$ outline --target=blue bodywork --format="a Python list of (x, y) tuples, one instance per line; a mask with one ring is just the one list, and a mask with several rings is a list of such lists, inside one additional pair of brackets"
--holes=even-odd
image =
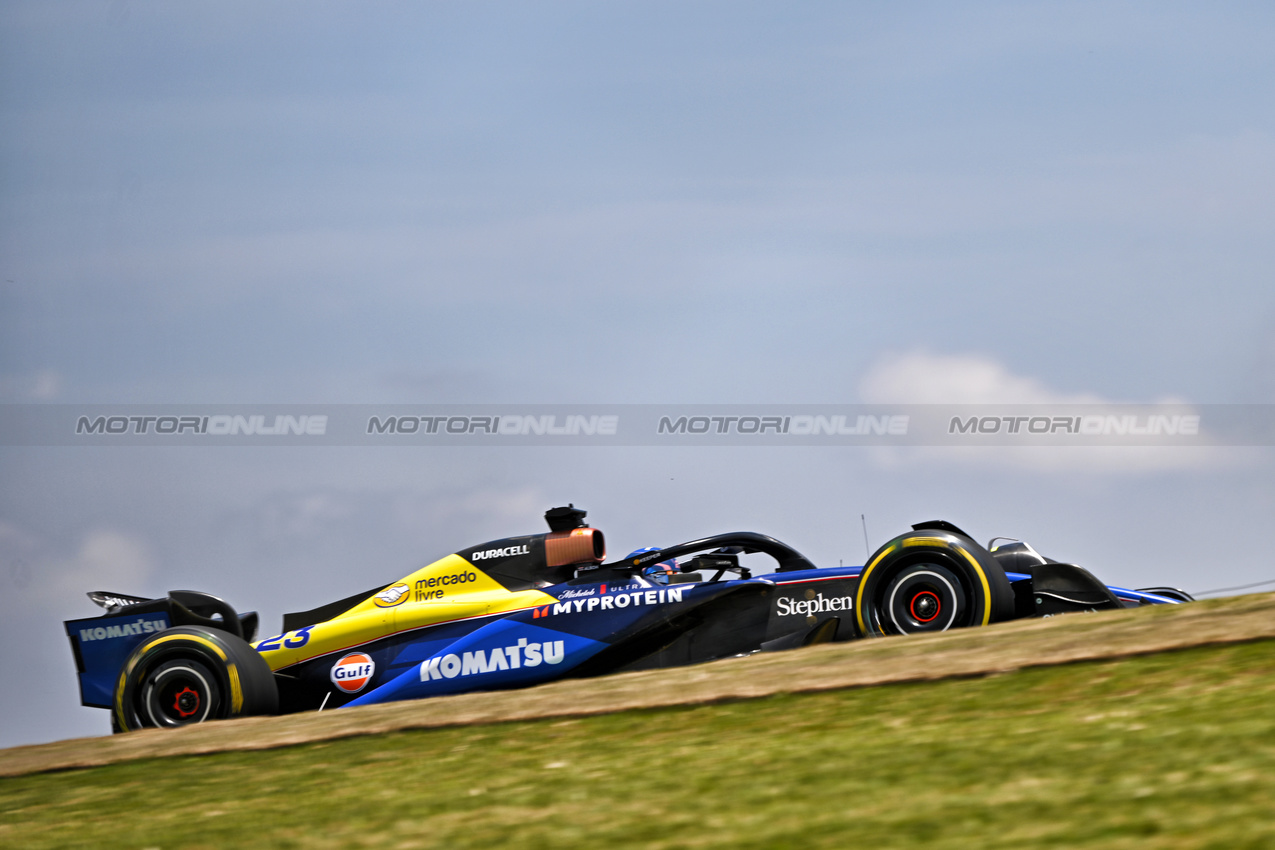
[(136, 645), (148, 635), (168, 628), (170, 624), (167, 616), (161, 612), (140, 615), (92, 618), (65, 622), (65, 627), (76, 657), (82, 701), (85, 706), (110, 708), (119, 671)]

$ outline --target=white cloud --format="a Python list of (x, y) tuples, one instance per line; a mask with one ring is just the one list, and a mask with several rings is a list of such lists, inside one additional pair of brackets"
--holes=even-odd
[(922, 351), (890, 355), (876, 362), (860, 381), (860, 395), (867, 404), (1076, 404), (1103, 403), (1104, 399), (1092, 394), (1066, 394), (1051, 389), (1038, 379), (1014, 374), (1001, 363), (987, 356), (975, 355), (935, 355)]
[(60, 392), (62, 381), (61, 376), (53, 370), (42, 370), (35, 375), (31, 391), (32, 395), (37, 399), (44, 401), (55, 398)]
[(152, 575), (154, 564), (148, 546), (137, 537), (112, 529), (97, 529), (87, 534), (73, 558), (55, 565), (55, 574), (50, 577), (52, 586), (65, 593), (84, 592), (91, 590), (141, 586)]
[(59, 396), (64, 382), (61, 374), (51, 369), (46, 369), (30, 374), (0, 374), (0, 401), (10, 402), (51, 401)]
[(32, 535), (9, 523), (0, 522), (0, 597), (5, 609), (18, 609), (30, 614), (36, 609), (64, 612), (67, 600), (93, 590), (112, 590), (128, 593), (144, 592), (148, 580), (155, 571), (155, 563), (147, 544), (136, 536), (115, 529), (101, 528), (87, 532), (73, 554), (60, 556)]
[[(868, 404), (1056, 404), (1060, 405), (1112, 403), (1094, 393), (1067, 393), (1052, 388), (1036, 377), (1016, 374), (999, 361), (984, 355), (940, 355), (922, 350), (885, 356), (872, 365), (859, 382), (860, 396)], [(923, 447), (873, 450), (873, 458), (882, 467), (903, 468), (919, 464), (945, 463), (1016, 469), (1029, 472), (1104, 474), (1109, 473), (1139, 473), (1191, 469), (1218, 469), (1252, 463), (1261, 450), (1207, 447), (1099, 446), (1036, 447), (1016, 446), (985, 446), (981, 447)], [(1179, 399), (1163, 398), (1158, 403), (1184, 403)]]

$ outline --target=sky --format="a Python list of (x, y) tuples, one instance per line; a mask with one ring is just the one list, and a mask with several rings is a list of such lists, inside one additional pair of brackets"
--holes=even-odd
[[(317, 404), (784, 404), (1069, 402), (1275, 404), (1275, 9), (1259, 3), (500, 3), (494, 2), (165, 4), (116, 1), (0, 5), (0, 404)], [(268, 632), (280, 617), (396, 578), (470, 543), (540, 530), (544, 508), (573, 501), (607, 532), (613, 554), (739, 528), (772, 533), (824, 565), (863, 560), (863, 523), (873, 547), (921, 520), (943, 516), (983, 538), (1009, 534), (1124, 587), (1168, 583), (1196, 591), (1275, 579), (1269, 557), (1241, 548), (1269, 528), (1275, 503), (1272, 449), (563, 447), (39, 447), (0, 445), (0, 646), (0, 746), (108, 733), (106, 712), (81, 707), (62, 621), (95, 614), (85, 590), (157, 595), (178, 587), (206, 590), (262, 614)]]

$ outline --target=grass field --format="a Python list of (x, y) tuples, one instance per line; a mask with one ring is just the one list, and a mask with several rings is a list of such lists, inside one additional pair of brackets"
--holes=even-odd
[(696, 707), (643, 710), (569, 720), (546, 720), (402, 732), (262, 751), (137, 761), (97, 768), (0, 779), (0, 846), (175, 848), (234, 847), (544, 848), (997, 847), (1275, 847), (1275, 640), (1110, 661), (1072, 664), (979, 678), (772, 697)]

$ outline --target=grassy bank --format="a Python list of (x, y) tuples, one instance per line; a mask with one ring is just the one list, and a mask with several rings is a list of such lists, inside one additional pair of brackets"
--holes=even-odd
[(10, 847), (474, 847), (997, 847), (1271, 847), (1275, 841), (1275, 640), (1112, 661), (1074, 664), (982, 678), (764, 698), (709, 706), (632, 711), (602, 716), (401, 732), (266, 751), (178, 757), (0, 780), (0, 844)]

